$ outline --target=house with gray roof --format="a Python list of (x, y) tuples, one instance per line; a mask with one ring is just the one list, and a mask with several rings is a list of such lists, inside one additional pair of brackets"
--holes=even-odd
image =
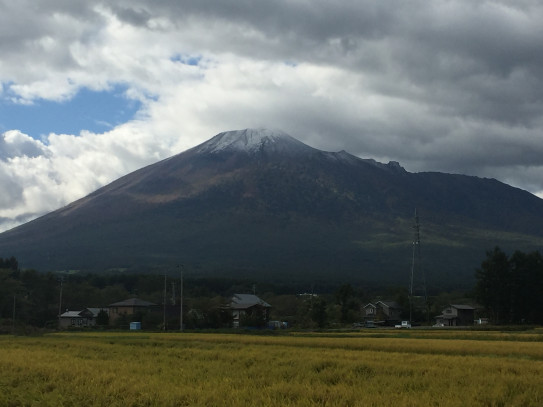
[(251, 294), (234, 294), (232, 297), (230, 302), (225, 308), (231, 311), (233, 327), (248, 326), (266, 326), (269, 320), (271, 305), (266, 302), (255, 295)]
[(394, 301), (389, 301), (379, 300), (368, 304), (363, 307), (363, 313), (365, 321), (372, 321), (376, 323), (393, 324), (401, 320), (401, 316), (402, 308), (399, 304)]
[(145, 313), (154, 308), (157, 307), (157, 304), (136, 298), (129, 299), (111, 304), (108, 306), (109, 312), (109, 320), (111, 325), (118, 319), (122, 316), (128, 316)]
[(107, 309), (99, 308), (86, 308), (80, 311), (72, 311), (66, 310), (66, 312), (62, 313), (59, 318), (59, 328), (61, 329), (81, 327), (86, 327), (95, 326), (98, 315), (102, 310), (107, 312)]
[(475, 308), (469, 305), (457, 304), (451, 304), (443, 310), (442, 314), (435, 317), (436, 325), (447, 326), (468, 326), (474, 324), (474, 318)]

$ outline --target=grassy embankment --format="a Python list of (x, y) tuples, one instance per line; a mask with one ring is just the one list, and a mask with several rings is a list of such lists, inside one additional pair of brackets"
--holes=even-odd
[(261, 336), (226, 334), (72, 333), (52, 334), (41, 337), (0, 336), (0, 406), (199, 406), (308, 406), (312, 405), (343, 406), (534, 406), (543, 404), (543, 332), (521, 333), (451, 331), (412, 331), (408, 332), (388, 331), (366, 331), (342, 334), (293, 334), (282, 336)]

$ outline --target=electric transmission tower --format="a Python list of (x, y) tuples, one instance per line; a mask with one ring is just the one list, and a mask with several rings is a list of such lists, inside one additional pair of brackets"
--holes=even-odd
[[(412, 261), (409, 294), (409, 319), (412, 323), (413, 305), (414, 297), (416, 293), (415, 289), (424, 297), (424, 308), (425, 306), (428, 322), (429, 320), (429, 307), (427, 293), (425, 273), (422, 264), (420, 234), (420, 226), (418, 213), (415, 208), (415, 223), (413, 227), (414, 231), (414, 239), (412, 245)], [(417, 279), (421, 279), (418, 282)]]

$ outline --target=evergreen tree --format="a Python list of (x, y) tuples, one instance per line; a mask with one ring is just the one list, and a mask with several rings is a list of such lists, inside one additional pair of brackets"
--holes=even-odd
[(511, 299), (510, 293), (511, 277), (508, 257), (499, 247), (495, 247), (492, 251), (487, 251), (487, 258), (481, 263), (481, 268), (476, 271), (476, 277), (477, 281), (475, 291), (476, 297), (485, 307), (490, 314), (491, 319), (497, 323), (505, 323), (510, 321)]
[(490, 318), (496, 323), (543, 323), (543, 301), (541, 294), (543, 290), (543, 258), (539, 252), (525, 253), (517, 251), (509, 258), (503, 251), (497, 247), (493, 250), (487, 252), (487, 256), (476, 273), (477, 280), (474, 292), (477, 300), (484, 306)]
[(105, 326), (109, 325), (109, 316), (108, 314), (104, 309), (100, 310), (96, 318), (96, 324), (100, 326)]
[(359, 303), (356, 298), (354, 288), (349, 284), (343, 284), (335, 293), (336, 302), (340, 307), (340, 318), (341, 322), (346, 323), (350, 323), (356, 321), (359, 317)]
[(313, 300), (312, 304), (311, 313), (311, 318), (319, 328), (324, 328), (327, 323), (327, 308), (326, 310), (327, 305), (326, 301), (321, 297), (318, 297)]

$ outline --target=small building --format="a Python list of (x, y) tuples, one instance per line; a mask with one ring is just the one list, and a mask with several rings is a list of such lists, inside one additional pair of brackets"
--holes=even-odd
[(141, 330), (141, 322), (130, 322), (130, 326), (129, 324), (130, 330)]
[(468, 326), (474, 324), (474, 318), (475, 308), (469, 305), (456, 304), (452, 304), (442, 310), (442, 314), (435, 317), (436, 325), (441, 326)]
[(234, 294), (230, 303), (225, 308), (231, 311), (233, 327), (238, 327), (246, 325), (249, 326), (266, 326), (269, 320), (271, 305), (261, 299), (255, 295), (251, 294)]
[(363, 307), (363, 311), (364, 319), (367, 321), (381, 322), (391, 324), (401, 320), (401, 315), (402, 309), (396, 302), (392, 301), (382, 301), (381, 300), (371, 303), (369, 303)]
[(85, 327), (96, 326), (96, 320), (101, 310), (107, 312), (107, 309), (97, 308), (86, 308), (80, 311), (67, 311), (60, 315), (59, 322), (59, 328), (62, 329), (73, 327)]
[(114, 324), (116, 320), (123, 316), (128, 316), (146, 313), (151, 309), (157, 305), (151, 302), (143, 300), (136, 298), (129, 299), (111, 304), (108, 306), (109, 312), (109, 320), (110, 324)]

